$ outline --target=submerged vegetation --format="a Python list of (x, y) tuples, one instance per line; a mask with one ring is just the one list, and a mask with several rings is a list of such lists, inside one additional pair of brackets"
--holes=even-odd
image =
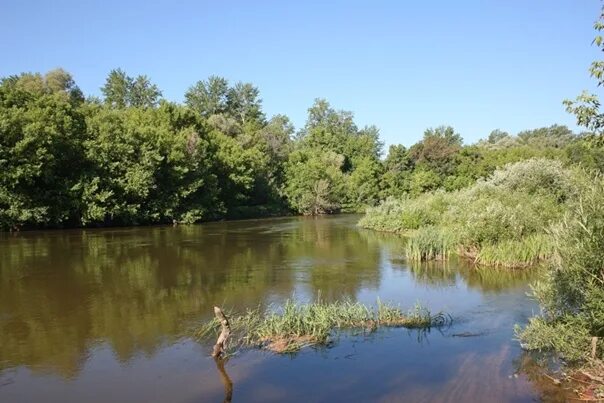
[[(399, 307), (378, 301), (376, 309), (357, 302), (345, 301), (327, 303), (320, 300), (306, 304), (297, 304), (289, 299), (279, 311), (255, 309), (249, 310), (242, 314), (227, 314), (233, 334), (228, 348), (246, 347), (260, 347), (279, 353), (294, 352), (306, 346), (329, 344), (334, 330), (353, 329), (373, 331), (380, 327), (398, 327), (427, 329), (433, 327), (441, 327), (450, 323), (451, 318), (442, 313), (434, 314), (419, 305), (406, 312)], [(201, 339), (217, 335), (220, 327), (219, 322), (215, 317), (197, 332), (197, 336)]]

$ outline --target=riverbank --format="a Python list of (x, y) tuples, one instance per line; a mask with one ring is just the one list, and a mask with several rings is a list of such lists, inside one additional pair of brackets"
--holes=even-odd
[(561, 221), (570, 204), (579, 199), (589, 185), (590, 175), (577, 169), (565, 168), (558, 160), (534, 159), (508, 165), (495, 171), (493, 175), (468, 188), (453, 192), (437, 192), (425, 194), (415, 198), (390, 199), (374, 208), (370, 208), (358, 224), (363, 228), (404, 234), (408, 238), (405, 248), (407, 258), (413, 260), (432, 260), (446, 259), (453, 254), (470, 259), (477, 264), (510, 268), (524, 268), (548, 261), (553, 255), (554, 247), (550, 232), (551, 227)]

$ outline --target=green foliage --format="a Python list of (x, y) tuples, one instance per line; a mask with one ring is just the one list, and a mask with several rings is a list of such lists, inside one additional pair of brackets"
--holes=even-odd
[[(553, 232), (556, 248), (556, 259), (544, 279), (533, 286), (533, 294), (542, 307), (542, 315), (533, 319), (525, 329), (519, 330), (519, 336), (529, 349), (553, 349), (569, 360), (585, 360), (589, 357), (591, 337), (604, 337), (604, 273), (602, 265), (604, 258), (604, 181), (599, 176), (590, 187), (586, 189), (578, 200), (574, 201), (570, 210), (560, 224), (556, 226)], [(555, 333), (574, 336), (568, 338), (552, 337)], [(602, 348), (598, 352), (602, 358)]]
[(227, 95), (229, 91), (228, 81), (222, 77), (214, 76), (210, 76), (207, 81), (199, 81), (186, 92), (185, 97), (187, 105), (198, 113), (203, 117), (208, 118), (213, 115), (226, 113), (227, 109)]
[(231, 88), (227, 79), (216, 76), (210, 76), (207, 81), (199, 81), (193, 86), (189, 88), (185, 95), (186, 104), (203, 117), (208, 119), (213, 116), (220, 115), (227, 119), (229, 118), (238, 124), (244, 125), (251, 123), (259, 123), (264, 122), (265, 118), (261, 106), (262, 101), (259, 97), (259, 92), (258, 88), (249, 83), (238, 82)]
[[(528, 235), (539, 231), (558, 217), (566, 200), (575, 196), (578, 190), (567, 186), (577, 178), (555, 176), (566, 165), (580, 165), (595, 172), (604, 169), (604, 148), (593, 143), (589, 135), (576, 136), (562, 125), (520, 132), (516, 137), (497, 130), (476, 145), (464, 146), (456, 130), (446, 126), (426, 130), (421, 141), (409, 148), (393, 144), (384, 160), (377, 127), (357, 127), (353, 113), (334, 109), (326, 100), (318, 99), (309, 109), (306, 124), (297, 134), (286, 116), (265, 117), (258, 88), (249, 83), (230, 84), (225, 78), (213, 76), (192, 86), (185, 95), (185, 106), (160, 100), (161, 92), (144, 74), (132, 78), (119, 68), (110, 72), (102, 89), (103, 102), (94, 98), (85, 99), (70, 74), (58, 68), (45, 74), (29, 73), (3, 78), (0, 85), (0, 227), (14, 229), (24, 227), (90, 225), (120, 225), (177, 222), (189, 223), (202, 220), (288, 213), (321, 214), (343, 211), (361, 211), (391, 197), (403, 200), (399, 206), (389, 200), (367, 217), (369, 227), (398, 232), (430, 225), (455, 225), (473, 249), (499, 240)], [(501, 166), (531, 159), (540, 161), (509, 169), (501, 179)], [(498, 171), (489, 181), (475, 182)], [(522, 212), (517, 209), (521, 202), (527, 206)], [(389, 210), (398, 210), (392, 221)], [(445, 216), (445, 209), (457, 212)], [(442, 197), (441, 190), (453, 193)]]
[[(533, 294), (542, 307), (541, 315), (533, 317), (524, 329), (517, 327), (516, 332), (524, 347), (531, 350), (554, 351), (568, 361), (583, 363), (589, 360), (603, 357), (601, 338), (604, 334), (604, 270), (602, 264), (604, 260), (604, 181), (601, 176), (597, 176), (579, 188), (579, 196), (569, 200), (570, 207), (563, 220), (555, 226), (552, 232), (555, 248), (555, 259), (545, 277), (533, 286)], [(600, 101), (596, 95), (584, 92), (574, 101), (564, 100), (567, 110), (576, 116), (578, 124), (584, 126), (591, 132), (567, 148), (566, 155), (571, 161), (601, 172), (604, 119), (604, 115), (600, 110)], [(600, 87), (604, 82), (604, 61), (594, 61), (589, 71)], [(604, 28), (604, 7), (599, 19), (593, 26), (600, 33)], [(604, 50), (604, 41), (599, 33), (593, 41), (600, 50)], [(596, 357), (591, 351), (591, 337), (599, 337), (595, 351)]]
[(367, 127), (359, 130), (354, 123), (352, 113), (334, 110), (326, 100), (317, 99), (309, 111), (306, 126), (298, 137), (295, 149), (290, 155), (286, 166), (285, 177), (286, 184), (284, 192), (291, 207), (297, 212), (308, 215), (322, 214), (344, 210), (355, 211), (378, 202), (380, 191), (380, 179), (382, 175), (382, 165), (378, 159), (381, 148), (377, 128)]
[(529, 319), (529, 323), (524, 329), (516, 325), (515, 332), (520, 339), (523, 347), (528, 350), (547, 351), (554, 351), (569, 362), (577, 362), (589, 360), (589, 351), (591, 342), (591, 338), (584, 322), (567, 315), (564, 319), (553, 323), (548, 322), (541, 317), (533, 317)]
[[(145, 76), (131, 77), (121, 70), (111, 70), (103, 87), (104, 103), (91, 99), (86, 101), (69, 74), (59, 68), (44, 75), (28, 73), (3, 79), (0, 85), (0, 168), (0, 229), (17, 229), (21, 227), (91, 225), (123, 225), (173, 222), (189, 223), (228, 216), (267, 215), (288, 211), (284, 196), (285, 166), (292, 148), (293, 127), (286, 117), (279, 115), (265, 121), (258, 90), (250, 84), (237, 84), (230, 89), (225, 80), (210, 78), (206, 98), (187, 97), (190, 108), (160, 100), (161, 91)], [(361, 169), (358, 180), (367, 180)], [(200, 108), (215, 108), (211, 113)], [(361, 189), (364, 195), (372, 191)]]
[(409, 183), (409, 179), (413, 166), (408, 150), (402, 145), (391, 145), (387, 156), (383, 163), (384, 167), (384, 172), (381, 179), (382, 190), (381, 199), (385, 199), (391, 196), (398, 196), (410, 192)]
[[(599, 146), (604, 145), (603, 135), (604, 131), (604, 114), (600, 110), (601, 103), (597, 95), (584, 90), (574, 101), (568, 99), (563, 102), (568, 112), (574, 114), (577, 120), (578, 125), (586, 127), (590, 133), (589, 137), (590, 143)], [(591, 75), (597, 82), (598, 87), (604, 85), (604, 61), (600, 60), (595, 60), (591, 65), (589, 70)], [(604, 6), (598, 20), (594, 24), (594, 28), (598, 33), (593, 42), (598, 47), (600, 51), (604, 51), (604, 42), (600, 33), (604, 28)]]
[(438, 189), (441, 184), (441, 177), (435, 172), (431, 170), (425, 170), (420, 168), (415, 170), (409, 179), (410, 183), (409, 187), (411, 195), (417, 195)]
[(147, 76), (140, 75), (135, 78), (128, 76), (122, 69), (114, 69), (109, 74), (104, 85), (101, 89), (104, 96), (104, 103), (114, 108), (138, 107), (145, 108), (157, 107), (162, 94), (158, 87), (154, 84), (152, 84)]
[[(364, 227), (383, 231), (402, 232), (419, 229), (411, 233), (407, 248), (409, 258), (420, 260), (445, 258), (454, 250), (482, 264), (512, 267), (522, 267), (548, 259), (552, 254), (551, 238), (547, 234), (549, 226), (561, 220), (568, 203), (576, 200), (589, 183), (588, 177), (583, 173), (565, 168), (560, 162), (546, 159), (532, 159), (508, 165), (470, 187), (458, 191), (426, 193), (414, 198), (390, 199), (376, 207), (368, 209), (366, 215), (358, 224)], [(452, 238), (446, 234), (456, 234)]]
[(56, 71), (45, 76), (27, 74), (2, 80), (0, 90), (0, 227), (16, 229), (22, 226), (43, 225), (58, 225), (73, 221), (75, 207), (72, 188), (76, 184), (78, 172), (82, 167), (83, 152), (82, 145), (84, 130), (84, 117), (78, 109), (79, 99), (73, 93), (78, 91), (65, 75), (62, 80), (56, 80)]
[(427, 171), (431, 171), (440, 177), (444, 177), (451, 174), (454, 170), (455, 155), (462, 149), (462, 137), (451, 127), (442, 126), (435, 129), (429, 129), (425, 131), (423, 139), (419, 142), (410, 148), (409, 153), (415, 164), (422, 167)]
[(194, 222), (211, 215), (216, 209), (217, 195), (216, 178), (211, 168), (209, 139), (200, 134), (202, 129), (193, 114), (182, 107), (164, 102), (156, 109), (129, 108), (125, 109), (113, 109), (99, 106), (88, 109), (86, 150), (87, 162), (90, 168), (82, 178), (78, 187), (82, 194), (82, 224), (111, 222), (125, 224), (156, 222)]
[(297, 150), (291, 154), (286, 169), (287, 184), (285, 189), (290, 205), (297, 211), (306, 215), (323, 214), (340, 210), (345, 196), (344, 175), (342, 171), (343, 157), (333, 151), (325, 152), (306, 150)]
[(359, 222), (360, 227), (369, 228), (380, 231), (402, 233), (425, 226), (434, 225), (439, 223), (442, 215), (448, 207), (449, 199), (449, 195), (443, 192), (434, 193), (421, 195), (415, 198), (406, 198), (400, 199), (390, 198), (384, 201), (378, 206), (372, 208), (368, 208), (366, 214)]

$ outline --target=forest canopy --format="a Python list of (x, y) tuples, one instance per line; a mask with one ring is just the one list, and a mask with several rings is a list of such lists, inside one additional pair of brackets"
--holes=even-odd
[(172, 223), (188, 223), (225, 218), (237, 218), (295, 213), (308, 214), (360, 211), (390, 197), (415, 196), (440, 189), (451, 191), (466, 188), (506, 164), (532, 158), (552, 159), (598, 171), (604, 170), (604, 150), (590, 142), (588, 134), (576, 134), (563, 125), (522, 131), (515, 136), (497, 129), (475, 144), (464, 145), (460, 134), (448, 126), (428, 128), (419, 142), (409, 147), (393, 144), (385, 155), (377, 126), (358, 127), (351, 112), (335, 109), (327, 100), (318, 99), (309, 107), (306, 124), (297, 132), (286, 115), (265, 116), (258, 87), (250, 83), (232, 83), (221, 77), (213, 76), (193, 84), (186, 92), (184, 105), (162, 99), (162, 91), (146, 75), (130, 76), (120, 68), (110, 71), (101, 90), (102, 98), (84, 95), (70, 74), (61, 68), (44, 73), (26, 73), (2, 78), (0, 82), (0, 228), (5, 229)]

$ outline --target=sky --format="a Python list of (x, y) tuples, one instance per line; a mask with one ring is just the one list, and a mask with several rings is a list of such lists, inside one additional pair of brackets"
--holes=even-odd
[(147, 74), (168, 100), (182, 103), (187, 87), (214, 74), (234, 82), (250, 82), (259, 87), (266, 115), (287, 114), (298, 129), (304, 125), (308, 109), (316, 98), (326, 98), (334, 108), (352, 111), (359, 126), (376, 125), (385, 144), (411, 145), (421, 138), (426, 128), (450, 124), (471, 144), (497, 128), (514, 134), (522, 130), (562, 123), (577, 131), (574, 118), (565, 111), (562, 100), (576, 97), (584, 88), (595, 92), (595, 83), (589, 76), (588, 65), (602, 54), (591, 43), (595, 34), (593, 26), (603, 4), (597, 0), (560, 0), (292, 1), (200, 1), (172, 1), (0, 0), (0, 76), (29, 72), (44, 72), (60, 66), (70, 72), (86, 95), (98, 95), (109, 70), (120, 67), (130, 75)]

